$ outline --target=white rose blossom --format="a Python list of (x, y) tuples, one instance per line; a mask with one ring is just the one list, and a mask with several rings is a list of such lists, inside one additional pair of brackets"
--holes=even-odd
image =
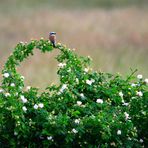
[(76, 83), (79, 83), (79, 79), (77, 77), (76, 79)]
[(11, 96), (10, 93), (5, 93), (5, 97), (7, 97)]
[(91, 85), (92, 84), (91, 80), (86, 80), (86, 84)]
[(19, 134), (16, 132), (14, 132), (15, 137), (17, 135)]
[(140, 74), (138, 75), (137, 76), (138, 79), (142, 79), (144, 77)]
[(43, 103), (39, 103), (38, 106), (39, 108), (43, 108), (44, 106), (44, 104)]
[(27, 86), (26, 89), (29, 90), (31, 89), (31, 86)]
[(85, 98), (84, 94), (82, 92), (80, 95), (81, 98)]
[(24, 105), (22, 108), (25, 113), (27, 110), (27, 109)]
[(145, 79), (144, 81), (147, 85), (148, 83), (148, 79)]
[(20, 97), (23, 103), (27, 103), (28, 100), (23, 96), (21, 95)]
[(38, 109), (38, 105), (36, 104), (32, 107), (34, 107), (34, 109)]
[(96, 102), (102, 104), (103, 102), (103, 100), (101, 99), (97, 99)]
[(75, 122), (77, 124), (81, 123), (80, 122), (80, 119), (75, 119), (74, 123)]
[(118, 130), (117, 133), (117, 135), (121, 135), (122, 131), (121, 133), (121, 130)]
[(67, 85), (65, 84), (63, 84), (60, 90), (60, 92), (63, 92), (66, 88), (67, 90)]
[(79, 132), (75, 129), (72, 129), (72, 132), (76, 134), (77, 133)]
[(83, 104), (82, 103), (81, 101), (77, 101), (77, 105), (79, 106)]
[(130, 103), (125, 103), (125, 102), (121, 105), (128, 106), (129, 104)]
[(24, 42), (22, 41), (18, 42), (21, 44), (24, 44)]
[(126, 112), (124, 112), (125, 118), (126, 120), (130, 119), (129, 114)]
[(9, 73), (5, 73), (2, 75), (6, 78), (7, 78), (11, 75)]
[(86, 68), (83, 70), (87, 73), (89, 70), (90, 69)]
[(123, 93), (121, 92), (119, 92), (119, 96), (122, 98), (123, 97)]
[(67, 65), (66, 64), (66, 63), (60, 63), (59, 62), (58, 67), (62, 68)]
[(15, 84), (13, 83), (10, 84), (11, 87), (15, 87)]
[(140, 143), (143, 143), (143, 139), (140, 139)]
[(54, 138), (52, 136), (48, 136), (47, 139), (48, 140), (52, 140)]
[(136, 87), (138, 85), (134, 83), (131, 84), (132, 87)]
[(23, 103), (27, 103), (27, 99), (26, 98), (22, 100)]
[(139, 90), (136, 94), (138, 95), (136, 96), (142, 97), (143, 95), (144, 94), (140, 91)]
[(94, 84), (95, 80), (93, 79), (89, 80), (86, 80), (86, 84), (91, 85), (92, 85), (93, 82)]

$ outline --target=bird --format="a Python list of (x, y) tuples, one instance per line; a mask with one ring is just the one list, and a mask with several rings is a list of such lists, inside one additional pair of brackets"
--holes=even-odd
[(56, 32), (50, 32), (49, 35), (49, 39), (50, 41), (53, 45), (53, 47), (57, 47), (55, 46), (56, 44)]

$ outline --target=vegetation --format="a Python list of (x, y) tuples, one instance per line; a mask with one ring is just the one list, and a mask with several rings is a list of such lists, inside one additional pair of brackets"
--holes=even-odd
[[(71, 8), (69, 9), (76, 8), (91, 8), (89, 7), (96, 8), (111, 8), (116, 7), (133, 6), (138, 6), (136, 7), (145, 6), (143, 5), (147, 4), (147, 0), (92, 0), (94, 1), (86, 0), (61, 0), (63, 1), (55, 0), (37, 0), (39, 1), (33, 0), (28, 1), (22, 0), (23, 1), (15, 0), (14, 0), (10, 3), (14, 4), (14, 2), (16, 6), (21, 6), (25, 5), (29, 7), (38, 7), (39, 5), (44, 6), (42, 5), (47, 6), (51, 8), (51, 7), (62, 8)], [(6, 0), (7, 1), (3, 1), (0, 3), (4, 4), (8, 3), (8, 1)]]
[(56, 47), (61, 52), (56, 58), (59, 63), (57, 72), (61, 84), (48, 86), (44, 92), (40, 94), (37, 88), (31, 87), (24, 88), (24, 77), (17, 72), (17, 66), (26, 58), (30, 55), (33, 55), (33, 49), (38, 48), (42, 53), (54, 50), (53, 49), (52, 44), (47, 40), (41, 39), (39, 40), (33, 40), (29, 43), (20, 42), (14, 49), (13, 54), (8, 59), (2, 72), (3, 78), (0, 91), (0, 147), (87, 147), (99, 147), (103, 148), (112, 147), (125, 147), (130, 148), (135, 147), (139, 148), (148, 145), (148, 133), (147, 129), (148, 121), (148, 93), (147, 89), (148, 79), (143, 79), (143, 75), (139, 75), (135, 79), (134, 72), (126, 78), (123, 78), (119, 75), (112, 75), (112, 74), (93, 71), (89, 65), (91, 61), (89, 57), (79, 57), (74, 51), (59, 43)]
[[(146, 77), (148, 74), (148, 70), (147, 68), (148, 62), (147, 58), (148, 52), (147, 48), (148, 44), (147, 40), (148, 36), (148, 30), (147, 26), (148, 22), (148, 13), (147, 4), (145, 3), (145, 8), (138, 7), (144, 2), (140, 0), (134, 4), (134, 2), (138, 0), (121, 0), (123, 4), (124, 1), (128, 4), (123, 7), (114, 6), (112, 10), (110, 6), (105, 9), (97, 4), (101, 2), (100, 0), (85, 0), (85, 6), (82, 0), (56, 0), (37, 0), (39, 1), (31, 0), (0, 0), (0, 21), (1, 19), (0, 28), (0, 56), (1, 54), (0, 62), (0, 72), (11, 51), (12, 47), (21, 39), (25, 42), (30, 40), (33, 37), (38, 40), (41, 36), (48, 39), (48, 32), (53, 31), (57, 32), (57, 40), (67, 45), (71, 48), (76, 48), (76, 52), (81, 55), (90, 56), (94, 59), (93, 64), (94, 69), (111, 73), (119, 72), (124, 75), (128, 75), (130, 72), (129, 68), (137, 69)], [(22, 63), (18, 70), (21, 74), (25, 76), (25, 84), (44, 88), (49, 83), (57, 83), (56, 68), (56, 61), (52, 59), (55, 57), (56, 51), (50, 54), (43, 54), (36, 50), (33, 57), (30, 58)], [(112, 0), (104, 0), (103, 1), (109, 2)], [(3, 78), (0, 74), (0, 80)], [(118, 4), (120, 0), (116, 0)], [(127, 5), (132, 2), (133, 4)], [(51, 74), (51, 68), (53, 72)]]

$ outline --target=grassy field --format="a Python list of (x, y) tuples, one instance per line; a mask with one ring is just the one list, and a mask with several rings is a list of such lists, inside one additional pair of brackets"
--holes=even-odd
[[(136, 5), (132, 5), (132, 1), (126, 8), (127, 4), (121, 0), (119, 5), (117, 2), (116, 5), (110, 4), (115, 8), (108, 8), (108, 5), (102, 4), (103, 8), (101, 6), (101, 1), (94, 0), (93, 4), (86, 0), (86, 6), (83, 7), (84, 1), (80, 0), (79, 2), (68, 3), (68, 1), (64, 0), (55, 8), (58, 3), (55, 1), (49, 4), (47, 0), (35, 2), (34, 0), (30, 1), (21, 1), (16, 0), (12, 1), (7, 0), (5, 1), (1, 1), (0, 10), (0, 21), (1, 19), (0, 28), (0, 70), (13, 49), (17, 42), (22, 41), (28, 41), (32, 38), (38, 39), (41, 37), (48, 38), (48, 31), (57, 31), (57, 40), (71, 48), (76, 48), (76, 52), (85, 56), (90, 55), (93, 60), (93, 66), (95, 70), (100, 70), (113, 73), (119, 72), (125, 75), (130, 73), (130, 68), (137, 69), (145, 76), (148, 76), (148, 67), (147, 69), (148, 62), (147, 58), (148, 52), (148, 8), (142, 6), (144, 1), (139, 2), (138, 0)], [(42, 54), (35, 50), (35, 56), (34, 56), (22, 63), (21, 67), (18, 69), (26, 78), (26, 84), (35, 86), (44, 87), (48, 84), (53, 82), (57, 82), (56, 69), (57, 64), (54, 58), (57, 53), (56, 51), (50, 54)], [(122, 4), (123, 7), (116, 7)]]

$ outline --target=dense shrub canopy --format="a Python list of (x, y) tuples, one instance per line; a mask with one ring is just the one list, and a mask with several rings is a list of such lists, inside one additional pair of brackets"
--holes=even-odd
[(89, 67), (90, 61), (90, 57), (79, 57), (76, 53), (60, 43), (56, 45), (56, 49), (60, 49), (60, 53), (56, 58), (59, 63), (57, 72), (61, 84), (48, 86), (44, 92), (40, 94), (37, 88), (31, 87), (24, 88), (24, 77), (17, 72), (17, 66), (26, 58), (30, 55), (33, 55), (33, 49), (37, 48), (43, 52), (52, 51), (53, 49), (52, 44), (47, 40), (41, 39), (39, 40), (33, 40), (29, 43), (24, 43), (20, 42), (14, 49), (12, 54), (7, 61), (2, 72), (3, 78), (0, 88), (0, 147), (91, 147), (95, 148), (99, 147), (103, 148), (114, 147), (126, 147), (128, 148), (135, 147), (139, 148), (148, 145), (148, 94), (147, 87), (148, 79), (143, 79), (142, 75), (138, 75), (136, 79), (134, 76), (134, 72), (126, 78), (122, 78), (119, 74), (115, 75), (94, 71)]

